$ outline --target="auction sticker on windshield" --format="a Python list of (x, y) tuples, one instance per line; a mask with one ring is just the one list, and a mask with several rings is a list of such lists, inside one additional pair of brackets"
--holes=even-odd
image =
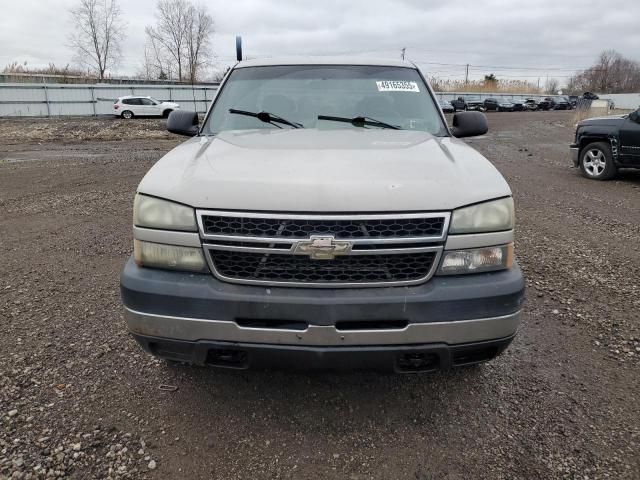
[(376, 81), (378, 91), (398, 91), (415, 92), (419, 92), (419, 88), (416, 82), (412, 81)]

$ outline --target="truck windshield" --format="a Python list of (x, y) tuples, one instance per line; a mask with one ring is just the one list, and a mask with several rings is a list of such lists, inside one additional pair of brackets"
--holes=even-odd
[[(425, 131), (438, 136), (448, 135), (436, 105), (417, 70), (410, 68), (384, 66), (320, 65), (293, 65), (285, 66), (245, 67), (234, 70), (216, 99), (203, 130), (203, 134), (216, 134), (223, 131), (236, 130), (277, 129), (277, 125), (262, 121), (255, 116), (234, 114), (229, 111), (267, 112), (273, 116), (278, 116), (304, 128), (333, 129), (350, 129), (363, 128), (359, 123), (330, 121), (325, 117), (340, 117), (350, 119), (365, 117), (403, 129)], [(364, 128), (378, 128), (371, 124), (365, 124)], [(285, 128), (292, 128), (281, 124)]]

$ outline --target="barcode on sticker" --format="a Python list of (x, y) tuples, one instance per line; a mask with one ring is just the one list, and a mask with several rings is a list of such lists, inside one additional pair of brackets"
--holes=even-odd
[(412, 81), (376, 81), (378, 91), (396, 91), (415, 92), (419, 92), (419, 88), (416, 82)]

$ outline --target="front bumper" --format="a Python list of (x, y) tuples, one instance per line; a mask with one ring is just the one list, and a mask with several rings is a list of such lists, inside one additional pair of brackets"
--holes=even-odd
[(573, 163), (574, 167), (578, 167), (579, 165), (579, 146), (575, 144), (571, 144), (570, 147), (571, 158)]
[(358, 347), (319, 347), (247, 343), (202, 341), (190, 342), (134, 335), (139, 344), (149, 353), (169, 360), (192, 363), (198, 365), (238, 369), (261, 369), (270, 368), (292, 370), (368, 370), (391, 371), (399, 373), (424, 372), (471, 365), (491, 360), (507, 348), (514, 336), (489, 341), (455, 345), (432, 343), (424, 345), (374, 346)]
[[(121, 276), (121, 289), (129, 329), (146, 350), (159, 356), (201, 364), (243, 368), (272, 364), (265, 360), (271, 350), (275, 366), (292, 366), (291, 359), (299, 356), (300, 364), (313, 368), (338, 364), (347, 358), (347, 368), (359, 368), (366, 364), (378, 368), (381, 362), (390, 368), (403, 370), (399, 366), (413, 355), (429, 359), (419, 370), (447, 367), (461, 363), (453, 360), (456, 351), (473, 349), (476, 361), (485, 361), (501, 352), (516, 334), (524, 293), (524, 281), (518, 265), (508, 271), (453, 277), (435, 277), (425, 284), (405, 287), (337, 289), (318, 289), (250, 286), (222, 282), (210, 275), (195, 274), (140, 268), (130, 259)], [(228, 349), (231, 360), (211, 360), (211, 355)]]

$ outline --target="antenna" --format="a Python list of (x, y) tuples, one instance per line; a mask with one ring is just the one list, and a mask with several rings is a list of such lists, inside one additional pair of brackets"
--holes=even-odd
[(405, 47), (401, 49), (401, 56), (402, 60), (405, 60), (405, 55), (406, 47)]
[(238, 62), (242, 61), (242, 38), (239, 34), (236, 37), (236, 57)]

